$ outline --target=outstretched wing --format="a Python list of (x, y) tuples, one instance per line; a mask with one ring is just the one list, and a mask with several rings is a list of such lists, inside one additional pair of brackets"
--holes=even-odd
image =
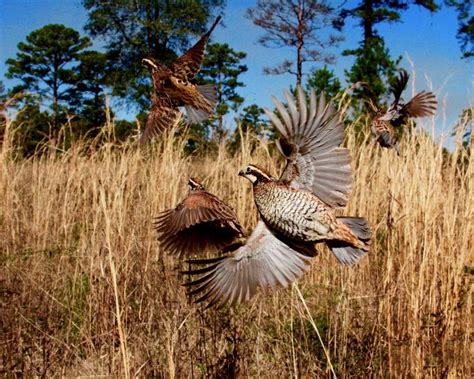
[(284, 92), (287, 102), (286, 108), (277, 98), (271, 97), (280, 115), (264, 108), (267, 115), (281, 134), (277, 146), (287, 160), (287, 165), (280, 178), (295, 188), (311, 191), (326, 204), (332, 207), (341, 207), (346, 204), (351, 187), (351, 174), (349, 150), (340, 146), (344, 138), (344, 129), (340, 115), (334, 108), (331, 102), (326, 102), (324, 92), (317, 98), (315, 92), (311, 90), (308, 103), (303, 89), (298, 85), (297, 92), (297, 101), (288, 91)]
[(391, 87), (391, 91), (394, 96), (394, 102), (392, 103), (392, 107), (396, 106), (399, 102), (402, 93), (406, 87), (406, 86), (408, 82), (409, 76), (406, 70), (402, 69), (401, 68), (399, 76)]
[(176, 107), (166, 105), (160, 102), (155, 95), (153, 98), (153, 103), (148, 116), (145, 128), (141, 134), (138, 142), (142, 144), (154, 137), (160, 134), (166, 129), (170, 129), (178, 124), (181, 118), (182, 114)]
[(208, 192), (203, 190), (197, 190), (191, 192), (176, 208), (163, 211), (155, 218), (155, 228), (158, 233), (158, 239), (162, 247), (171, 253), (180, 255), (187, 254), (201, 253), (207, 250), (217, 250), (232, 242), (238, 236), (244, 234), (243, 230), (237, 219), (235, 214), (231, 207), (224, 203), (219, 198)]
[(227, 303), (234, 304), (247, 301), (253, 297), (259, 288), (266, 290), (273, 290), (279, 287), (286, 287), (305, 273), (308, 269), (311, 256), (298, 252), (272, 234), (263, 221), (259, 221), (245, 244), (230, 255), (209, 260), (194, 260), (189, 263), (204, 265), (209, 264), (204, 268), (185, 272), (185, 274), (202, 275), (199, 279), (183, 284), (192, 288), (189, 292), (193, 295), (200, 295), (196, 302), (208, 300), (208, 306), (218, 306)]
[(188, 81), (194, 78), (195, 75), (199, 72), (203, 59), (205, 48), (211, 34), (214, 29), (220, 20), (222, 16), (218, 16), (209, 30), (205, 34), (201, 36), (200, 40), (184, 54), (171, 64), (170, 67), (176, 77)]
[(403, 106), (401, 113), (409, 116), (410, 117), (421, 117), (430, 116), (435, 114), (437, 109), (437, 100), (435, 95), (431, 92), (422, 91), (412, 98), (407, 104)]

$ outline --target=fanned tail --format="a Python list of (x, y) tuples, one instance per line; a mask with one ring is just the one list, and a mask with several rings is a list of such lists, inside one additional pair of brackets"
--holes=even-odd
[(202, 108), (198, 108), (188, 105), (185, 106), (189, 121), (192, 123), (199, 123), (210, 117), (217, 102), (217, 91), (215, 85), (211, 84), (206, 84), (197, 86), (197, 89), (202, 96), (204, 97), (205, 101)]
[(353, 234), (352, 238), (356, 237), (352, 243), (350, 242), (339, 240), (335, 240), (327, 241), (328, 246), (341, 264), (352, 266), (369, 251), (371, 232), (370, 228), (366, 219), (359, 217), (337, 217), (338, 221), (342, 222)]

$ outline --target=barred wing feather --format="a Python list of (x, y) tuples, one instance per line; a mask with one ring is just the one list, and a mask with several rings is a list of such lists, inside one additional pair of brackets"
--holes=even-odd
[(162, 247), (171, 253), (179, 255), (199, 253), (209, 249), (217, 250), (232, 242), (236, 237), (245, 233), (239, 223), (233, 210), (216, 196), (204, 190), (194, 191), (185, 199), (173, 209), (169, 209), (162, 212), (155, 218), (155, 228), (158, 234), (158, 239)]
[(309, 190), (329, 206), (334, 207), (341, 207), (346, 205), (351, 188), (351, 176), (350, 157), (348, 149), (341, 147), (344, 137), (344, 127), (339, 114), (334, 108), (331, 102), (326, 102), (324, 92), (318, 98), (312, 89), (308, 101), (302, 87), (298, 86), (296, 99), (286, 90), (285, 95), (287, 106), (283, 105), (278, 99), (272, 96), (272, 100), (276, 107), (278, 114), (266, 109), (264, 111), (281, 134), (277, 147), (287, 160), (287, 164), (280, 179), (287, 182), (295, 188)]
[(228, 256), (209, 260), (194, 260), (188, 262), (201, 265), (211, 264), (204, 268), (185, 272), (185, 274), (196, 275), (201, 275), (199, 279), (183, 284), (191, 288), (189, 294), (201, 296), (195, 302), (208, 301), (208, 306), (219, 306), (227, 303), (232, 304), (240, 303), (249, 300), (257, 293), (258, 289), (269, 290), (274, 290), (278, 287), (286, 287), (305, 273), (309, 267), (310, 256), (295, 250), (271, 233), (263, 221), (259, 221), (251, 235), (243, 246), (236, 250)]

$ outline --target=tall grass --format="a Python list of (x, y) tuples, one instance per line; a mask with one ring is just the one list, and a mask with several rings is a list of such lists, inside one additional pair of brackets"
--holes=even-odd
[[(353, 193), (346, 214), (368, 217), (375, 233), (371, 252), (354, 268), (342, 268), (325, 248), (314, 260), (311, 270), (295, 286), (267, 296), (259, 295), (249, 303), (233, 308), (205, 311), (201, 306), (192, 304), (180, 284), (187, 279), (178, 273), (180, 264), (158, 248), (151, 220), (160, 211), (175, 205), (186, 192), (186, 177), (191, 174), (205, 179), (208, 189), (232, 205), (248, 230), (257, 222), (250, 185), (235, 174), (248, 162), (259, 163), (276, 175), (282, 163), (266, 144), (243, 135), (241, 150), (231, 157), (222, 145), (211, 157), (184, 156), (183, 140), (168, 132), (150, 147), (104, 145), (94, 151), (79, 143), (59, 155), (54, 149), (28, 159), (15, 159), (7, 137), (4, 141), (0, 159), (0, 233), (1, 359), (0, 371), (31, 376), (70, 376), (87, 375), (181, 377), (219, 376), (286, 377), (346, 376), (435, 377), (466, 377), (472, 374), (471, 335), (472, 322), (473, 210), (473, 159), (459, 145), (449, 155), (425, 133), (407, 134), (401, 147), (402, 157), (352, 133), (350, 124), (346, 143), (352, 152), (354, 172)], [(319, 331), (324, 347), (315, 333)]]

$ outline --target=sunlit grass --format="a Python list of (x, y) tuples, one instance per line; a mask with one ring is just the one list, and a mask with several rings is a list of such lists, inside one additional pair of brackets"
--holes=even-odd
[(449, 155), (425, 133), (407, 134), (401, 146), (402, 158), (351, 132), (353, 125), (348, 125), (347, 145), (353, 157), (354, 181), (352, 196), (346, 214), (368, 217), (374, 231), (372, 250), (355, 268), (342, 268), (324, 248), (314, 261), (311, 271), (297, 283), (305, 302), (291, 288), (266, 296), (261, 295), (246, 305), (214, 311), (191, 304), (180, 284), (186, 279), (178, 273), (179, 263), (159, 249), (151, 221), (158, 212), (175, 205), (185, 194), (188, 175), (200, 176), (210, 190), (232, 205), (243, 225), (250, 229), (257, 221), (250, 185), (236, 174), (247, 162), (259, 163), (276, 175), (282, 163), (265, 142), (255, 142), (252, 136), (243, 136), (241, 149), (232, 157), (223, 146), (209, 156), (186, 156), (183, 152), (184, 140), (169, 133), (143, 149), (132, 144), (119, 146), (110, 143), (93, 149), (80, 142), (64, 153), (49, 146), (43, 154), (27, 159), (15, 159), (10, 137), (5, 138), (0, 159), (0, 275), (3, 371), (31, 376), (62, 376), (87, 375), (185, 377), (231, 375), (259, 377), (322, 376), (332, 373), (315, 329), (319, 330), (336, 376), (465, 377), (471, 372), (470, 333), (472, 310), (473, 222), (473, 160), (459, 144)]

